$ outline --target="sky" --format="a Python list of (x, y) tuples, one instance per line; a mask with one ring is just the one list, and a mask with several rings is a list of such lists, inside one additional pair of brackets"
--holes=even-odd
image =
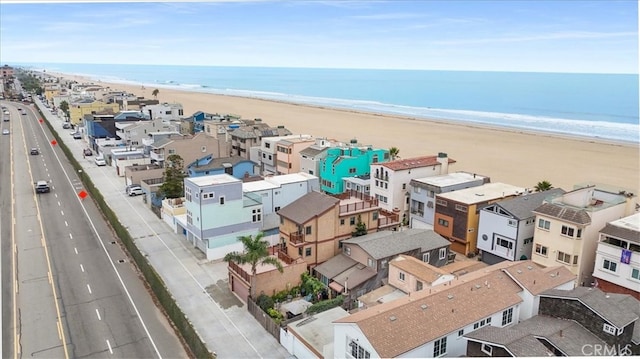
[(523, 1), (454, 1), (437, 0), (387, 1), (319, 1), (260, 1), (140, 2), (107, 2), (0, 0), (0, 63), (14, 65), (29, 63), (85, 63), (340, 68), (603, 73), (638, 73), (638, 0), (613, 1), (547, 0)]

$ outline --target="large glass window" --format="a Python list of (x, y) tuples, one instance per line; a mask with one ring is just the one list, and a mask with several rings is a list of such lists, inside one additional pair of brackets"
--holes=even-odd
[(603, 269), (610, 270), (608, 271), (616, 272), (617, 268), (617, 263), (606, 259), (604, 259), (603, 264)]
[(444, 337), (439, 339), (434, 342), (434, 346), (433, 357), (439, 357), (445, 355), (447, 350), (447, 339), (448, 338)]
[(504, 326), (510, 324), (513, 320), (513, 308), (510, 308), (502, 312), (502, 326)]
[(538, 224), (538, 228), (546, 230), (549, 230), (550, 228), (550, 221), (542, 219), (539, 219)]

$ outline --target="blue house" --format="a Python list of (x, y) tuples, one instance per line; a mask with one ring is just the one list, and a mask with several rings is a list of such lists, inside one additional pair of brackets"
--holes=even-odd
[(187, 173), (189, 177), (196, 177), (220, 174), (227, 174), (239, 179), (247, 177), (251, 177), (256, 175), (256, 168), (257, 164), (240, 156), (235, 156), (219, 158), (213, 158), (213, 155), (208, 155), (193, 162), (187, 166)]

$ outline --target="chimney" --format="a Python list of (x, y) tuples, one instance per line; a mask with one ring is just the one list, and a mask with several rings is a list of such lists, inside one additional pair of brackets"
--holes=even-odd
[(443, 152), (439, 152), (437, 158), (437, 162), (441, 165), (440, 169), (440, 173), (441, 175), (446, 174), (448, 174), (448, 158), (447, 154)]

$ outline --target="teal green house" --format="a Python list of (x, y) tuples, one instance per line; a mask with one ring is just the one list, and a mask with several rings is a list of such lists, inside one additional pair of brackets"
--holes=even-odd
[(381, 163), (389, 161), (390, 157), (389, 150), (385, 149), (374, 149), (369, 146), (355, 146), (336, 147), (328, 148), (325, 157), (319, 162), (319, 175), (321, 182), (321, 190), (330, 194), (339, 194), (344, 192), (343, 178), (370, 174), (370, 165), (373, 163)]

